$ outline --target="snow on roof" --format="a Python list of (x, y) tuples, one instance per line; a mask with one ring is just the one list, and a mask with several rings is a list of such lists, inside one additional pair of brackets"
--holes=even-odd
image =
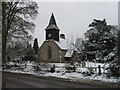
[(66, 50), (67, 50), (67, 40), (65, 39), (60, 38), (60, 39), (59, 43), (58, 41), (55, 41), (56, 43), (61, 49)]
[(65, 57), (71, 57), (71, 55), (69, 51), (67, 51), (65, 55)]

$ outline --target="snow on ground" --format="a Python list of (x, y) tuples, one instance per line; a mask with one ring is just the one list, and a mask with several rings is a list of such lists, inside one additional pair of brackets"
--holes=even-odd
[[(100, 67), (107, 67), (109, 66), (108, 62), (107, 64), (101, 63), (86, 62), (86, 66), (86, 67), (82, 67), (80, 67), (76, 68), (76, 72), (69, 73), (65, 73), (65, 67), (64, 69), (63, 67), (67, 64), (61, 63), (63, 64), (59, 63), (54, 63), (55, 66), (58, 67), (56, 66), (61, 66), (62, 68), (56, 68), (56, 70), (55, 68), (56, 72), (54, 73), (46, 72), (48, 73), (40, 74), (44, 76), (49, 76), (63, 78), (75, 79), (78, 80), (82, 78), (87, 79), (98, 80), (108, 82), (120, 82), (120, 76), (118, 79), (112, 78), (114, 77), (108, 78), (107, 78), (105, 74), (98, 76), (99, 75), (85, 76), (81, 73), (84, 72), (88, 71), (88, 68), (85, 68), (88, 67), (98, 67), (98, 65), (102, 66)], [(101, 72), (103, 73), (105, 71), (103, 70), (105, 69), (101, 68)], [(98, 73), (98, 69), (96, 69), (96, 73)], [(58, 70), (59, 71), (61, 72), (57, 73)], [(89, 65), (87, 64), (89, 63)]]
[[(77, 72), (85, 72), (86, 71), (89, 69), (87, 67), (98, 67), (99, 64), (101, 66), (101, 71), (103, 73), (104, 72), (104, 68), (105, 68), (109, 66), (109, 64), (108, 63), (104, 64), (104, 63), (85, 62), (85, 67), (81, 67), (79, 66), (76, 69)], [(49, 63), (48, 66), (53, 66), (54, 65), (56, 66), (56, 69), (57, 71), (60, 70), (60, 71), (63, 71), (65, 69), (65, 66), (69, 65), (65, 63)], [(96, 71), (98, 73), (98, 68), (96, 68)], [(105, 67), (103, 68), (103, 67)]]
[[(99, 76), (98, 74), (97, 76), (98, 71), (97, 69), (96, 74), (90, 76), (86, 76), (83, 74), (81, 73), (88, 71), (88, 68), (85, 68), (88, 67), (86, 63), (86, 66), (87, 67), (80, 67), (80, 66), (76, 68), (76, 72), (66, 73), (66, 69), (65, 68), (66, 64), (64, 63), (49, 63), (46, 65), (51, 66), (55, 65), (56, 69), (55, 67), (55, 71), (54, 73), (43, 71), (45, 70), (40, 71), (36, 71), (35, 73), (33, 66), (35, 66), (35, 63), (33, 63), (27, 62), (26, 67), (26, 69), (22, 70), (6, 70), (4, 71), (8, 71), (16, 73), (32, 74), (39, 76), (49, 76), (61, 78), (66, 78), (74, 80), (87, 79), (97, 80), (107, 82), (120, 82), (120, 76), (118, 79), (112, 78), (114, 77), (108, 78), (107, 78), (105, 74), (103, 74)], [(100, 66), (102, 67), (105, 65), (101, 63), (97, 63), (89, 62), (89, 67), (98, 67), (98, 65), (102, 65)], [(103, 72), (103, 69), (101, 69), (101, 72)], [(107, 67), (109, 64), (106, 64)]]
[(66, 65), (66, 63), (49, 63), (47, 64), (51, 66), (55, 65), (57, 67), (65, 67)]
[(15, 73), (19, 73), (30, 74), (40, 76), (48, 76), (62, 78), (70, 79), (75, 80), (86, 79), (97, 80), (105, 82), (120, 82), (120, 76), (118, 79), (112, 78), (114, 77), (108, 78), (104, 75), (96, 76), (95, 75), (91, 76), (84, 76), (83, 74), (74, 72), (75, 73), (71, 73), (59, 72), (61, 73), (53, 72), (55, 73), (47, 72), (35, 72), (37, 73), (33, 72), (28, 71), (30, 72), (28, 72), (16, 70), (17, 71), (11, 70), (13, 71), (9, 70), (4, 70), (7, 71), (14, 72)]
[[(103, 66), (108, 67), (109, 65), (109, 63), (100, 63), (88, 62), (86, 60), (85, 65), (85, 67), (98, 67), (99, 64), (101, 67), (105, 67)], [(63, 67), (67, 65), (66, 63), (49, 63), (49, 65), (53, 66), (51, 65), (55, 65), (57, 67)]]
[(86, 63), (86, 67), (98, 67), (99, 64), (101, 67), (107, 66), (106, 67), (110, 66), (109, 65), (108, 63), (100, 63), (88, 62), (84, 62)]
[(104, 75), (96, 76), (92, 75), (94, 76), (89, 76), (85, 77), (83, 74), (74, 72), (75, 73), (60, 73), (54, 72), (56, 73), (52, 73), (48, 72), (50, 73), (39, 74), (39, 76), (48, 76), (62, 78), (66, 78), (74, 80), (86, 79), (97, 80), (107, 82), (120, 82), (120, 78), (118, 79), (112, 78), (114, 77), (108, 78)]
[(76, 72), (83, 72), (88, 71), (88, 69), (83, 67), (79, 67), (81, 68), (76, 68)]

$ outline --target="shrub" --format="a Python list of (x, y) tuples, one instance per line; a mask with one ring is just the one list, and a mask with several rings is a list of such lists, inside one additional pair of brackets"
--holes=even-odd
[(107, 68), (108, 74), (107, 72), (107, 77), (113, 76), (114, 77), (120, 77), (120, 67), (115, 64), (113, 64), (109, 65), (109, 67)]

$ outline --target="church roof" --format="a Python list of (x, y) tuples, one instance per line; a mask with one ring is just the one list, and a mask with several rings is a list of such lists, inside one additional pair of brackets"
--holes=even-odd
[(56, 21), (54, 17), (54, 14), (52, 13), (49, 23), (49, 24), (45, 30), (54, 29), (59, 30), (58, 25), (57, 27)]
[(56, 25), (56, 20), (55, 22), (54, 14), (52, 12), (51, 18), (49, 24), (49, 25), (53, 24)]
[(59, 42), (57, 41), (55, 41), (56, 43), (61, 49), (65, 50), (69, 49), (67, 47), (67, 40), (62, 38), (61, 37)]
[(64, 57), (71, 57), (71, 54), (67, 51)]
[(70, 51), (68, 50), (65, 55), (64, 57), (72, 57), (73, 51), (73, 50)]
[(58, 41), (55, 41), (58, 46), (63, 50), (67, 50), (67, 51), (64, 57), (72, 57), (73, 51), (73, 50), (68, 48), (68, 46), (67, 39), (60, 38), (60, 39), (59, 43)]

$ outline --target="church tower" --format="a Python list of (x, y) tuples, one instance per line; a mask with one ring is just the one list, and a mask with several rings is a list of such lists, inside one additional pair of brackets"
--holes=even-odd
[(46, 30), (46, 40), (51, 40), (52, 39), (56, 41), (59, 41), (59, 32), (60, 30), (57, 25), (54, 17), (54, 14), (52, 13), (49, 23), (49, 24), (45, 30)]

